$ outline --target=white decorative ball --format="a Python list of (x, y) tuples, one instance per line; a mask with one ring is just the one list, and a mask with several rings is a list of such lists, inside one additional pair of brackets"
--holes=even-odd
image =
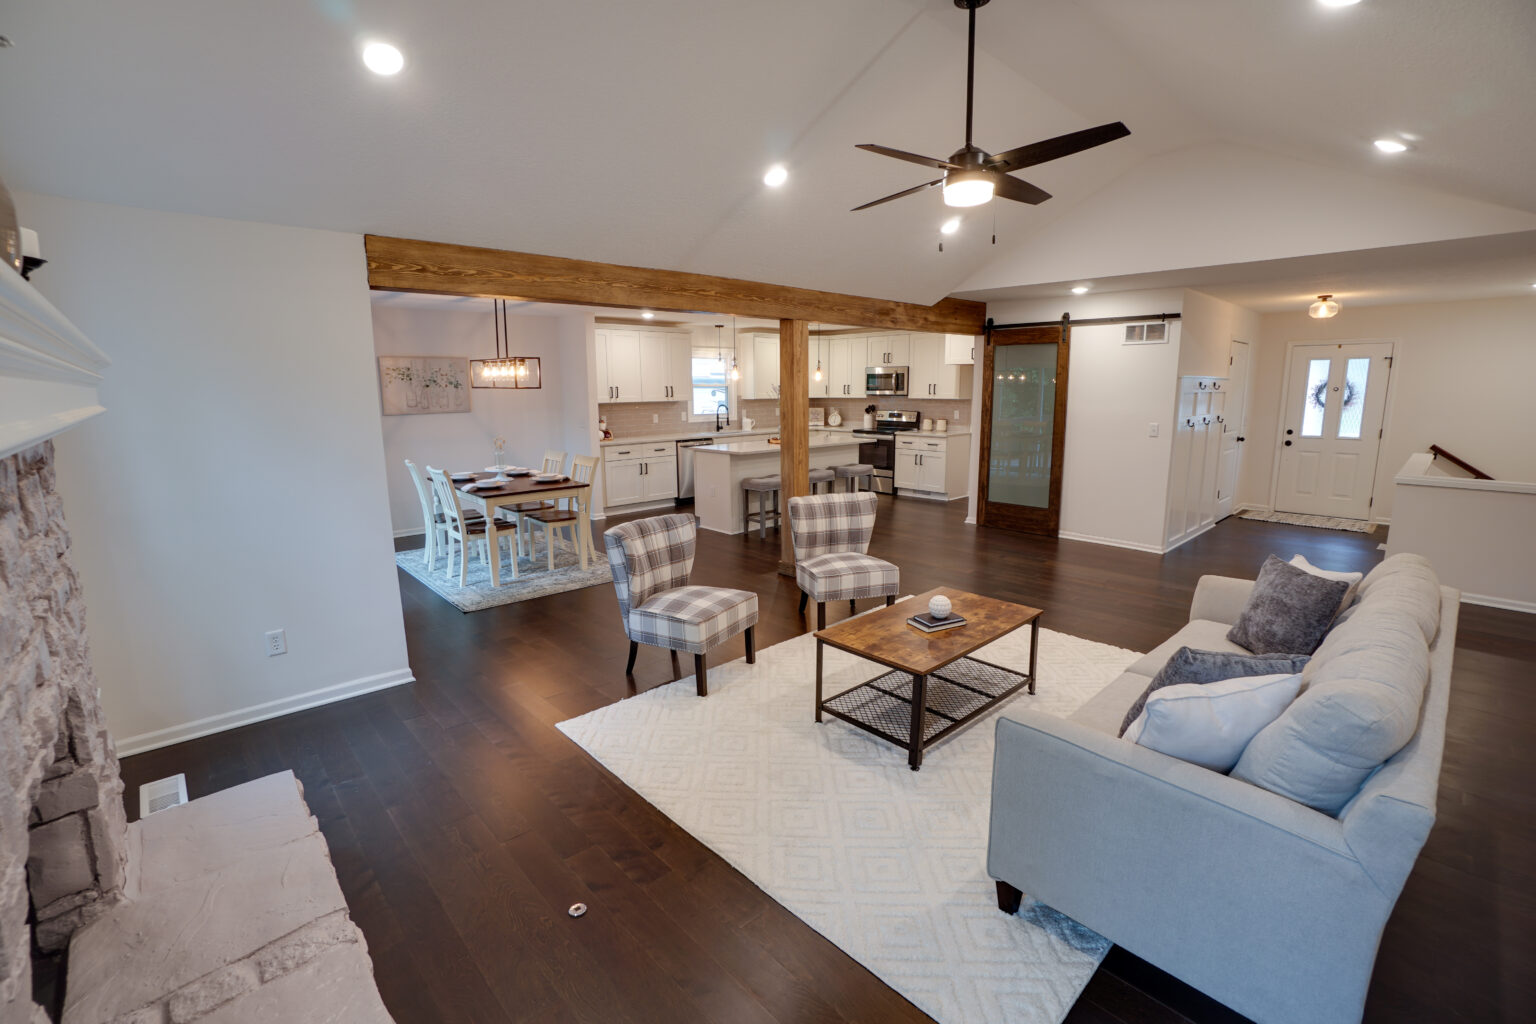
[(950, 615), (952, 607), (950, 599), (942, 595), (936, 595), (929, 601), (929, 614), (936, 620), (944, 620)]

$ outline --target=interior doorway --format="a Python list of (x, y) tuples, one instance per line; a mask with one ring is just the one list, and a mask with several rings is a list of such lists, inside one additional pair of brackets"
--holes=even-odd
[(977, 524), (1055, 536), (1059, 529), (1062, 469), (1066, 421), (1070, 329), (1066, 324), (992, 331), (984, 348), (984, 382)]
[(1274, 507), (1277, 511), (1363, 520), (1369, 518), (1394, 346), (1388, 341), (1295, 345), (1290, 352), (1282, 406), (1280, 449), (1276, 478)]
[(1218, 521), (1232, 515), (1234, 496), (1240, 473), (1242, 446), (1246, 439), (1246, 401), (1248, 393), (1250, 346), (1245, 341), (1232, 340), (1225, 408), (1218, 418), (1221, 426), (1216, 515)]

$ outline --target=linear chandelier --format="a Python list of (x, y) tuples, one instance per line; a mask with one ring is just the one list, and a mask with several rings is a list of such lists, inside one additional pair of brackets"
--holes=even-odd
[(541, 389), (541, 363), (538, 357), (512, 356), (510, 352), (510, 338), (507, 323), (507, 301), (502, 299), (493, 299), (493, 325), (495, 333), (495, 355), (493, 359), (471, 361), (471, 385), (476, 388)]

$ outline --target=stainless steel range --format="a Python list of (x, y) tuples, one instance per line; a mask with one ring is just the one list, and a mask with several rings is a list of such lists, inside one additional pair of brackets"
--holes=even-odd
[(856, 429), (851, 432), (861, 439), (859, 450), (860, 462), (874, 466), (874, 488), (877, 492), (894, 494), (895, 434), (920, 429), (920, 412), (908, 410), (882, 410), (875, 413), (875, 424), (873, 429)]

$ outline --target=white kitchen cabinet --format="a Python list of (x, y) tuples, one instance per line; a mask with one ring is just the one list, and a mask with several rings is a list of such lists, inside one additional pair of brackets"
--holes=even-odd
[(676, 442), (666, 441), (609, 446), (604, 451), (605, 506), (610, 507), (675, 498), (678, 492)]
[(956, 365), (973, 365), (975, 361), (975, 353), (978, 340), (976, 336), (968, 335), (946, 334), (944, 338), (944, 362)]
[(744, 397), (759, 399), (777, 398), (780, 381), (779, 342), (778, 334), (758, 334), (750, 336), (753, 363), (752, 374), (752, 385), (749, 392)]
[(670, 386), (670, 400), (692, 401), (693, 375), (692, 363), (693, 355), (693, 342), (692, 335), (686, 332), (668, 332), (671, 375)]
[(951, 440), (946, 436), (919, 433), (915, 436), (896, 438), (894, 485), (899, 490), (920, 496), (946, 500), (966, 496), (969, 436), (954, 437), (955, 453), (949, 451)]
[(880, 334), (869, 337), (867, 347), (867, 366), (904, 366), (910, 364), (910, 335), (903, 334)]
[(944, 336), (932, 334), (911, 335), (908, 392), (910, 398), (970, 399), (971, 394), (972, 368), (967, 365), (955, 365), (946, 361), (946, 342)]
[(687, 399), (691, 391), (691, 336), (681, 332), (645, 331), (639, 335), (640, 367), (639, 401), (677, 401)]
[(640, 332), (632, 330), (600, 330), (595, 332), (599, 378), (599, 400), (606, 403), (642, 401), (642, 369)]
[(1224, 421), (1226, 381), (1220, 378), (1187, 376), (1180, 379), (1171, 462), (1164, 545), (1170, 549), (1209, 529), (1215, 522), (1219, 476), (1221, 431)]
[(641, 477), (643, 500), (650, 501), (674, 498), (678, 496), (677, 461), (675, 455), (671, 457), (646, 459), (642, 464)]
[(605, 458), (605, 487), (604, 496), (605, 504), (609, 507), (619, 506), (644, 501), (641, 479), (641, 461), (637, 459), (617, 461)]
[(835, 336), (829, 341), (828, 378), (828, 398), (863, 398), (865, 394), (865, 373), (866, 365), (862, 360), (867, 354), (867, 341), (861, 336)]

